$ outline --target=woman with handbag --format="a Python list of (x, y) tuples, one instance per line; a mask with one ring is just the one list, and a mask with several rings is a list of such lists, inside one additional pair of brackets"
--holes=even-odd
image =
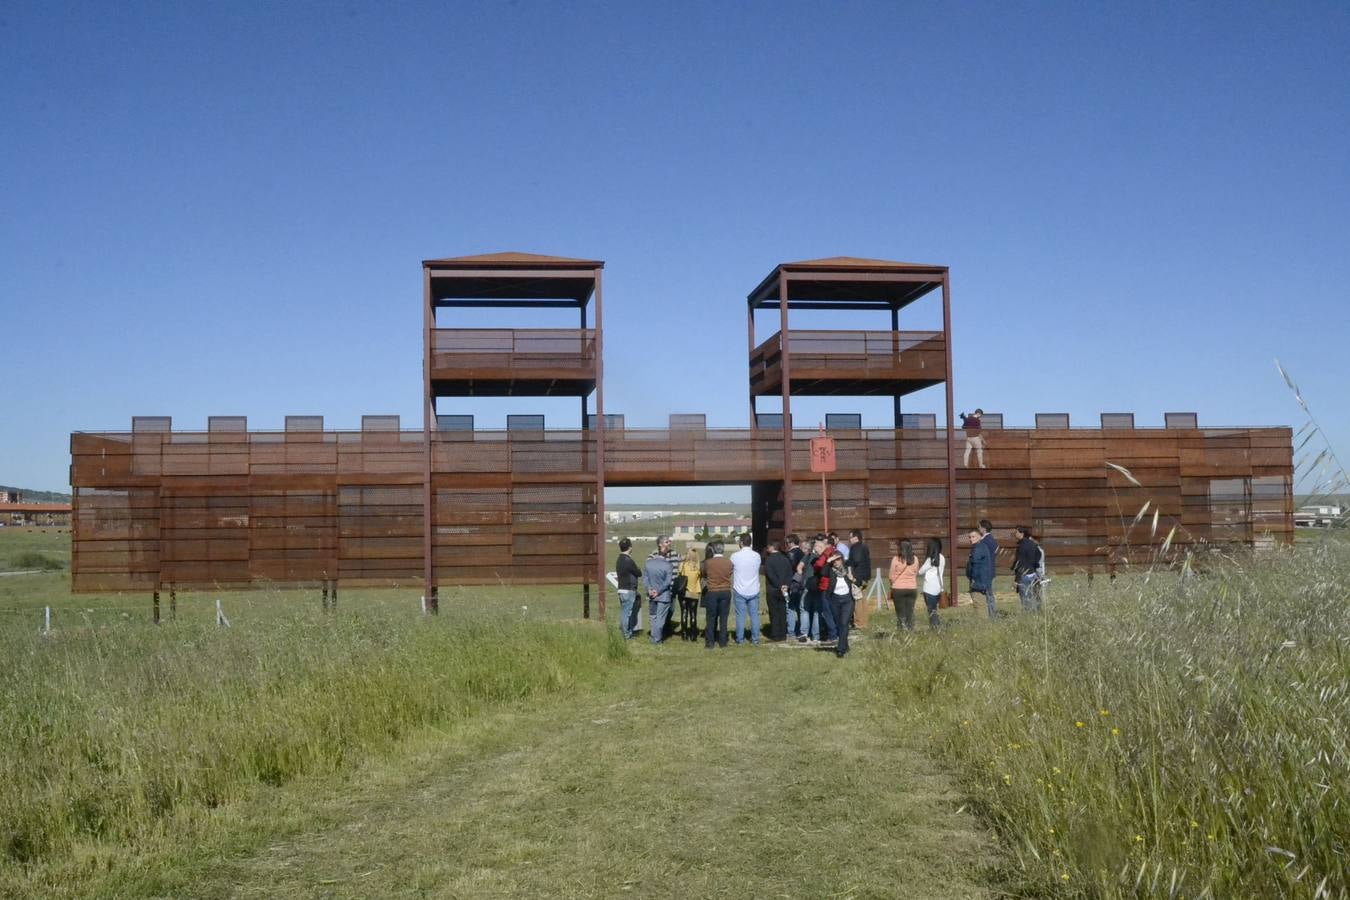
[(942, 544), (940, 539), (934, 537), (927, 540), (924, 563), (919, 567), (918, 574), (923, 580), (923, 594), (928, 613), (930, 628), (936, 630), (941, 626), (937, 611), (941, 603), (943, 580), (945, 576), (946, 560), (942, 553)]
[(835, 547), (829, 551), (830, 555), (824, 568), (825, 574), (822, 578), (821, 590), (822, 600), (826, 602), (832, 602), (835, 622), (839, 624), (835, 653), (838, 658), (843, 658), (849, 651), (849, 630), (846, 624), (852, 614), (855, 602), (855, 594), (858, 590), (846, 565), (842, 553)]
[(690, 547), (680, 564), (674, 583), (674, 591), (679, 602), (681, 621), (681, 639), (687, 641), (698, 640), (697, 609), (702, 591), (700, 581), (700, 561), (696, 550)]

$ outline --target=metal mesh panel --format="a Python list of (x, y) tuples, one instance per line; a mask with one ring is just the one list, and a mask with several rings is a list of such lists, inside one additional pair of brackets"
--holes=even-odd
[(825, 417), (825, 428), (829, 431), (856, 431), (862, 429), (862, 416), (859, 414), (827, 413)]
[[(73, 580), (76, 591), (151, 589), (163, 583), (184, 586), (308, 584), (337, 577), (349, 584), (419, 584), (423, 574), (425, 452), (421, 432), (163, 433), (73, 434)], [(960, 527), (986, 516), (1001, 530), (1025, 522), (1040, 530), (1052, 564), (1066, 568), (1107, 564), (1133, 558), (1177, 526), (1172, 546), (1179, 551), (1205, 545), (1290, 539), (1292, 439), (1288, 429), (1207, 430), (1113, 429), (1002, 430), (986, 446), (987, 469), (957, 469), (957, 508)], [(595, 437), (585, 431), (479, 431), (471, 442), (433, 435), (433, 560), (439, 584), (593, 580), (597, 575)], [(831, 525), (867, 529), (876, 554), (889, 538), (921, 539), (946, 532), (946, 432), (872, 428), (837, 438), (838, 473), (831, 479)], [(744, 429), (617, 431), (606, 436), (607, 484), (752, 483), (770, 530), (783, 522), (781, 432), (768, 428), (753, 433)], [(802, 533), (821, 526), (818, 480), (809, 475), (808, 439), (793, 439), (794, 529)], [(1129, 524), (1145, 501), (1162, 517), (1156, 534)], [(949, 553), (959, 566), (966, 550)]]
[(1070, 427), (1070, 418), (1068, 414), (1054, 413), (1037, 413), (1035, 416), (1035, 427), (1039, 429), (1066, 429)]
[(1184, 412), (1168, 412), (1164, 416), (1165, 427), (1171, 429), (1194, 429), (1198, 428), (1198, 417), (1196, 413)]
[(1101, 413), (1101, 427), (1104, 429), (1134, 429), (1134, 413)]
[(165, 416), (135, 416), (132, 420), (132, 433), (169, 433), (172, 428), (172, 418)]
[(931, 431), (936, 430), (936, 414), (902, 414), (901, 419), (901, 427), (904, 429), (927, 430)]
[(285, 417), (285, 431), (290, 432), (323, 432), (323, 416), (289, 415)]
[(400, 417), (396, 415), (363, 415), (361, 430), (365, 432), (400, 432)]
[(982, 429), (989, 430), (1001, 430), (1004, 426), (1004, 418), (1002, 413), (983, 413), (981, 417), (981, 423)]
[(208, 420), (208, 431), (215, 433), (247, 433), (247, 416), (210, 416)]

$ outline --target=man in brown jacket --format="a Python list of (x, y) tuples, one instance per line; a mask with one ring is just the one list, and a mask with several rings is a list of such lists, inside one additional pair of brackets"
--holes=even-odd
[(724, 649), (728, 642), (728, 619), (731, 602), (733, 563), (724, 556), (724, 545), (718, 540), (711, 545), (713, 555), (703, 562), (703, 576), (707, 583), (702, 603), (707, 611), (705, 639), (705, 649), (712, 649), (715, 643)]

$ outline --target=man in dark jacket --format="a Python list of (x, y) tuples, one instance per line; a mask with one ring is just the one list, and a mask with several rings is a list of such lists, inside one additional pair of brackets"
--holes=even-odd
[(1032, 536), (1028, 526), (1017, 526), (1014, 533), (1018, 540), (1012, 569), (1016, 588), (1023, 612), (1039, 612), (1039, 595), (1037, 589), (1037, 583), (1040, 574), (1042, 553), (1039, 545)]
[(978, 524), (981, 541), (988, 549), (990, 571), (987, 595), (991, 618), (996, 602), (994, 591), (995, 569), (997, 561), (997, 554), (999, 547), (997, 540), (994, 536), (992, 523), (987, 518), (979, 520)]
[(809, 637), (809, 618), (803, 606), (803, 598), (805, 582), (805, 574), (798, 572), (806, 553), (800, 545), (800, 537), (794, 533), (787, 536), (788, 548), (786, 552), (794, 574), (791, 580), (786, 614), (788, 639), (804, 641)]
[(619, 545), (620, 553), (616, 563), (617, 588), (621, 605), (619, 623), (622, 635), (626, 639), (631, 639), (635, 633), (640, 605), (637, 601), (638, 581), (642, 575), (642, 571), (630, 555), (632, 541), (626, 537), (620, 540)]
[[(846, 565), (854, 582), (860, 590), (865, 590), (873, 576), (869, 547), (863, 540), (863, 531), (854, 528), (848, 535), (849, 552), (846, 557)], [(855, 620), (849, 624), (866, 627), (869, 611), (866, 604), (856, 603), (852, 614)]]
[(770, 541), (769, 552), (764, 563), (764, 570), (767, 592), (767, 602), (770, 624), (769, 640), (779, 642), (786, 640), (787, 634), (787, 606), (793, 568), (790, 558), (781, 551), (781, 544), (777, 541)]
[(992, 585), (994, 570), (993, 558), (978, 529), (972, 529), (968, 536), (971, 548), (966, 567), (966, 571), (972, 603), (974, 603), (976, 594), (984, 595), (990, 621), (996, 620), (996, 610)]

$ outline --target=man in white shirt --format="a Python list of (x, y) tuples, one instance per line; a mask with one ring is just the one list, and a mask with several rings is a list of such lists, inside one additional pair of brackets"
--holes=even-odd
[(760, 628), (759, 605), (761, 585), (760, 577), (761, 555), (751, 548), (751, 535), (742, 533), (739, 540), (740, 549), (731, 556), (733, 571), (733, 598), (736, 622), (735, 639), (737, 646), (743, 645), (747, 613), (750, 620), (750, 643), (757, 647), (760, 642)]

